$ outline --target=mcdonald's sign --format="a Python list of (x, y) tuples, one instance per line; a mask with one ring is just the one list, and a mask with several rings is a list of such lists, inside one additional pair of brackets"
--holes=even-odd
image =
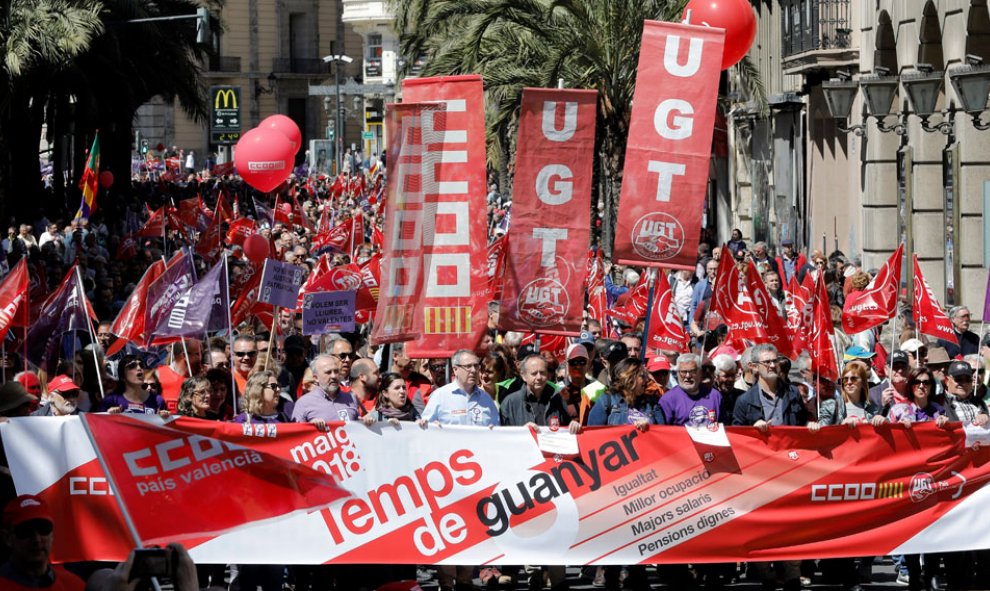
[(214, 86), (210, 88), (211, 107), (210, 130), (213, 143), (233, 144), (239, 139), (241, 130), (240, 107), (240, 86)]

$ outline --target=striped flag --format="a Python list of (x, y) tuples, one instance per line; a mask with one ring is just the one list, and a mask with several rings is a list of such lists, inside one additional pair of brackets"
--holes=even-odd
[(99, 185), (99, 175), (100, 153), (99, 140), (97, 132), (89, 154), (86, 166), (81, 177), (79, 186), (82, 193), (82, 197), (80, 206), (75, 216), (75, 219), (88, 219), (96, 211), (96, 198)]

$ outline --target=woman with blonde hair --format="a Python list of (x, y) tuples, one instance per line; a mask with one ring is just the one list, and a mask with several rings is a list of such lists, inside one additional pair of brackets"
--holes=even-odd
[(886, 423), (887, 419), (869, 398), (869, 367), (861, 361), (852, 361), (845, 366), (840, 377), (840, 392), (844, 403), (837, 408), (837, 417), (841, 423), (853, 427), (861, 423), (869, 422), (876, 427)]
[(232, 420), (237, 423), (272, 423), (289, 422), (289, 418), (285, 413), (278, 410), (278, 406), (280, 399), (280, 388), (274, 372), (267, 370), (253, 372), (247, 381), (242, 399), (243, 411)]
[(646, 431), (651, 424), (660, 425), (665, 424), (665, 419), (657, 398), (648, 394), (646, 388), (649, 377), (640, 358), (627, 358), (621, 360), (613, 369), (610, 391), (599, 397), (591, 411), (588, 422), (589, 426), (604, 425), (624, 425), (631, 424), (641, 431)]

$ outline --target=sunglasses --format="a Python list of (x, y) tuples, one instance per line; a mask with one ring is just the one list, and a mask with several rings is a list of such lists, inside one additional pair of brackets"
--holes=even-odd
[(135, 368), (145, 369), (144, 364), (138, 361), (132, 361), (125, 365), (125, 369), (137, 369)]
[(351, 352), (347, 352), (349, 353), (344, 353), (336, 354), (335, 356), (341, 359), (354, 360), (358, 358), (358, 354)]
[(278, 392), (280, 389), (280, 385), (277, 383), (273, 382), (266, 385), (267, 387), (268, 388), (273, 390), (274, 391)]
[(15, 538), (22, 539), (27, 539), (36, 534), (44, 536), (50, 535), (53, 530), (53, 524), (49, 521), (41, 519), (32, 519), (15, 526), (14, 531)]
[(257, 355), (257, 351), (235, 351), (234, 354), (237, 357), (252, 357)]
[(159, 384), (155, 383), (145, 382), (146, 383), (142, 383), (141, 388), (144, 390), (157, 390), (160, 388)]
[(932, 380), (916, 380), (912, 383), (916, 385), (930, 386), (932, 382), (930, 381)]
[(953, 376), (953, 379), (958, 383), (972, 383), (973, 381), (973, 377), (971, 376)]
[(844, 383), (857, 383), (861, 381), (859, 377), (851, 376), (841, 377), (841, 382)]
[(568, 360), (568, 365), (574, 367), (582, 367), (587, 365), (587, 360), (579, 358), (580, 359), (574, 359)]

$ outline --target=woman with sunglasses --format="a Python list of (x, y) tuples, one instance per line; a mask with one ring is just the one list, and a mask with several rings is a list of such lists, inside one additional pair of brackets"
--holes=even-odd
[(934, 421), (938, 427), (943, 427), (949, 422), (949, 418), (944, 407), (933, 401), (932, 396), (935, 379), (933, 373), (925, 365), (911, 370), (908, 379), (908, 388), (909, 400), (900, 400), (895, 397), (895, 401), (888, 412), (888, 419), (892, 422), (899, 422), (909, 429), (913, 423)]
[(232, 420), (236, 423), (264, 423), (268, 424), (286, 422), (290, 420), (286, 413), (278, 410), (281, 390), (274, 372), (265, 369), (252, 374), (247, 381), (244, 395), (242, 399), (244, 410)]
[(148, 372), (141, 358), (133, 355), (125, 355), (118, 364), (118, 385), (116, 390), (105, 397), (101, 404), (101, 410), (112, 414), (121, 413), (156, 414), (165, 417), (170, 415), (167, 405), (159, 390), (151, 389), (145, 381), (146, 375), (154, 372)]
[(393, 425), (398, 425), (400, 421), (419, 421), (420, 415), (408, 397), (406, 382), (399, 373), (389, 372), (381, 377), (378, 395), (375, 409), (367, 414), (361, 419), (364, 424), (369, 426), (377, 422), (385, 421)]
[(839, 405), (837, 416), (842, 424), (852, 427), (862, 423), (869, 423), (876, 427), (886, 423), (887, 419), (880, 410), (869, 398), (868, 382), (869, 370), (865, 363), (858, 361), (851, 361), (843, 370), (840, 380), (840, 390), (844, 404)]

